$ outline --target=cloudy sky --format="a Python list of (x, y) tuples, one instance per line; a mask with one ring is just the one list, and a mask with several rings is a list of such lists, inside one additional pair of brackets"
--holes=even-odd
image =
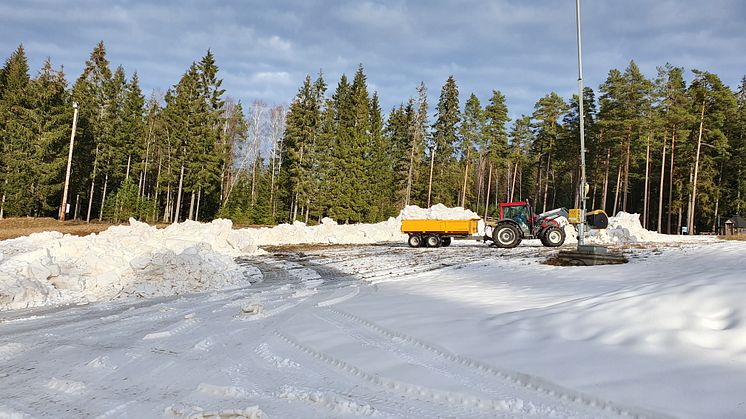
[[(371, 90), (378, 90), (385, 111), (414, 95), (420, 80), (427, 84), (432, 107), (447, 76), (455, 76), (463, 101), (472, 91), (485, 102), (494, 88), (506, 94), (511, 116), (530, 113), (537, 99), (553, 90), (568, 98), (577, 88), (574, 0), (411, 1), (249, 1), (99, 1), (23, 0), (0, 2), (0, 57), (7, 58), (20, 42), (24, 44), (34, 73), (47, 56), (57, 65), (63, 64), (70, 82), (78, 76), (93, 46), (104, 39), (111, 64), (122, 64), (128, 75), (137, 70), (145, 91), (164, 90), (176, 82), (192, 61), (198, 60), (210, 48), (215, 54), (228, 95), (246, 103), (258, 99), (271, 103), (289, 103), (305, 76), (322, 70), (332, 88), (342, 73), (352, 74), (360, 62), (364, 65)], [(681, 67), (705, 69), (720, 75), (724, 82), (734, 88), (746, 73), (746, 2), (739, 0), (623, 0), (599, 0), (583, 2), (583, 51), (585, 84), (596, 89), (610, 68), (624, 68), (632, 58), (649, 77), (655, 75), (655, 67), (670, 62)]]

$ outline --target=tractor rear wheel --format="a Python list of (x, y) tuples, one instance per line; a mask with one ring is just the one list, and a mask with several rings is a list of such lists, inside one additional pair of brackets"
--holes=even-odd
[(427, 247), (436, 248), (441, 246), (441, 239), (439, 236), (435, 235), (428, 235), (425, 240)]
[(520, 238), (518, 230), (514, 225), (505, 223), (506, 224), (499, 224), (493, 231), (493, 240), (496, 245), (501, 248), (512, 248), (517, 246), (520, 242)]
[(410, 235), (408, 241), (409, 246), (414, 248), (422, 246), (423, 242), (422, 237), (419, 235), (413, 234), (415, 235)]
[(558, 247), (562, 245), (565, 241), (566, 235), (564, 230), (557, 227), (547, 227), (540, 236), (542, 244), (547, 247)]

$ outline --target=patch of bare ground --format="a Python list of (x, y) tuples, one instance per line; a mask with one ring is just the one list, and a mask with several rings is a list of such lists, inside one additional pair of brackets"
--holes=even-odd
[(742, 241), (746, 241), (746, 234), (741, 234), (739, 235), (732, 235), (722, 236), (718, 236), (719, 239), (724, 240)]
[(26, 217), (21, 217), (17, 218), (8, 218), (0, 220), (0, 240), (10, 239), (29, 235), (35, 233), (47, 231), (57, 231), (61, 233), (82, 236), (100, 232), (109, 228), (113, 224), (99, 221), (88, 223), (81, 221), (59, 221), (52, 218), (40, 217), (36, 218)]
[(323, 250), (344, 249), (360, 247), (360, 245), (348, 244), (294, 244), (290, 245), (260, 246), (265, 250), (271, 253), (278, 252), (300, 252), (318, 250)]

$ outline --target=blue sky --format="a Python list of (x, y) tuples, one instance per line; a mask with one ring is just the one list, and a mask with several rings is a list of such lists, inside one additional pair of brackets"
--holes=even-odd
[[(112, 66), (122, 64), (128, 74), (138, 71), (144, 91), (165, 90), (176, 82), (192, 61), (198, 60), (210, 48), (214, 52), (228, 95), (247, 103), (259, 99), (271, 104), (290, 102), (305, 76), (323, 70), (332, 89), (342, 73), (353, 74), (359, 63), (364, 64), (371, 91), (378, 91), (385, 111), (415, 95), (418, 83), (425, 81), (433, 108), (441, 87), (450, 73), (456, 78), (463, 102), (472, 91), (485, 103), (494, 88), (506, 94), (511, 117), (531, 113), (536, 100), (553, 90), (566, 98), (577, 90), (574, 0), (511, 1), (353, 1), (349, 2), (276, 0), (271, 1), (101, 1), (27, 0), (0, 2), (0, 57), (7, 58), (19, 43), (24, 43), (34, 73), (48, 55), (56, 66), (64, 65), (69, 82), (78, 76), (93, 46), (104, 39)], [(624, 68), (632, 58), (650, 78), (655, 75), (655, 68), (668, 62), (683, 67), (705, 69), (720, 75), (725, 83), (735, 88), (746, 73), (746, 2), (740, 0), (622, 1), (583, 1), (583, 51), (585, 84), (596, 89), (611, 68)]]

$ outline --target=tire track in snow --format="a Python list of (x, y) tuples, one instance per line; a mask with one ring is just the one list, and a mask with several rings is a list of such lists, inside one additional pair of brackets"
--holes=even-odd
[[(513, 371), (498, 368), (470, 358), (452, 353), (443, 348), (403, 333), (382, 327), (373, 322), (352, 314), (332, 308), (326, 308), (326, 312), (366, 328), (380, 335), (380, 340), (373, 340), (369, 337), (363, 338), (368, 344), (387, 349), (393, 352), (398, 352), (405, 358), (434, 371), (440, 371), (449, 376), (460, 369), (465, 370), (470, 370), (473, 375), (492, 376), (501, 385), (515, 388), (535, 394), (535, 398), (547, 398), (562, 404), (572, 404), (584, 409), (597, 410), (602, 417), (615, 416), (651, 419), (670, 419), (670, 416), (633, 407), (623, 405), (574, 390), (562, 387), (543, 378)], [(407, 344), (429, 353), (443, 361), (447, 361), (456, 367), (444, 369), (427, 363), (420, 357), (412, 356), (410, 351), (402, 350), (403, 343)], [(349, 328), (347, 332), (353, 332), (355, 328)], [(349, 333), (353, 337), (361, 333)], [(480, 386), (483, 391), (490, 388)], [(593, 415), (589, 417), (600, 417)]]
[[(295, 349), (351, 377), (359, 379), (368, 385), (410, 400), (425, 401), (437, 407), (437, 416), (458, 417), (471, 417), (475, 416), (494, 417), (512, 417), (517, 416), (531, 418), (544, 418), (548, 416), (556, 416), (557, 412), (543, 409), (519, 399), (508, 399), (498, 400), (482, 398), (463, 393), (436, 389), (425, 386), (407, 383), (370, 373), (356, 366), (304, 345), (295, 339), (275, 330), (275, 335)], [(442, 409), (449, 409), (447, 414)], [(452, 409), (457, 415), (451, 414)]]

